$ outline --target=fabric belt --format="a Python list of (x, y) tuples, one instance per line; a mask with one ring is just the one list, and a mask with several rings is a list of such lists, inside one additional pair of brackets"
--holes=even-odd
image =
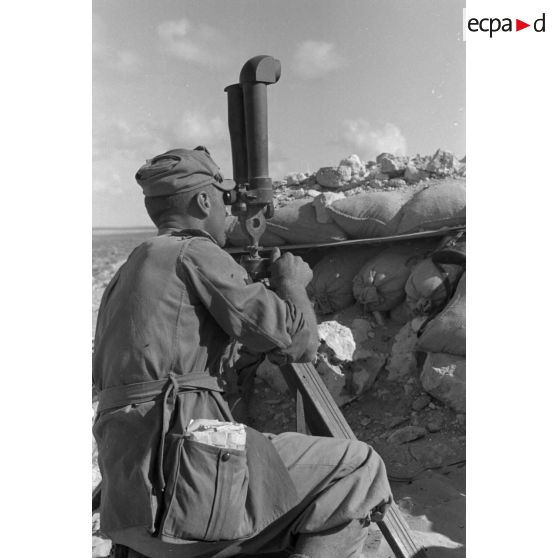
[(169, 387), (174, 387), (175, 391), (199, 390), (199, 389), (222, 392), (223, 390), (219, 385), (216, 378), (205, 373), (178, 374), (171, 372), (168, 377), (163, 379), (143, 382), (112, 387), (100, 391), (99, 395), (98, 412), (104, 411), (108, 409), (120, 407), (132, 404), (137, 404), (152, 401), (160, 397), (165, 398)]
[(125, 406), (157, 400), (161, 400), (162, 408), (161, 432), (157, 460), (159, 490), (164, 493), (165, 483), (163, 465), (165, 438), (169, 428), (171, 414), (174, 407), (178, 393), (186, 391), (212, 391), (223, 392), (224, 390), (220, 387), (216, 378), (204, 373), (177, 374), (171, 371), (167, 378), (112, 387), (100, 391), (99, 395), (98, 412)]

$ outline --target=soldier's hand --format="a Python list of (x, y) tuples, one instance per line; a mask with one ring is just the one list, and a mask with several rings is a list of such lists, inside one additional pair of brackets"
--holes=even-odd
[(272, 287), (281, 284), (294, 284), (299, 285), (305, 288), (312, 279), (313, 274), (307, 263), (302, 260), (299, 256), (295, 256), (288, 251), (281, 256), (279, 248), (275, 247), (272, 252), (270, 258), (271, 262), (270, 269), (270, 282)]

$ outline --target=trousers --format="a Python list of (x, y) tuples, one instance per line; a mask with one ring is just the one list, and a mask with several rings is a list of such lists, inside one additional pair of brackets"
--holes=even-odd
[[(365, 526), (372, 510), (384, 507), (391, 502), (392, 497), (384, 464), (379, 455), (368, 445), (360, 441), (310, 436), (288, 432), (275, 436), (272, 441), (293, 480), (299, 496), (299, 503), (252, 538), (231, 542), (210, 542), (190, 541), (183, 544), (166, 543), (152, 536), (141, 526), (108, 533), (113, 542), (124, 545), (151, 558), (229, 558), (239, 555), (256, 555), (290, 549), (304, 550), (312, 558), (311, 549), (318, 544), (319, 535), (323, 535), (325, 541), (347, 541), (347, 548), (341, 549), (334, 544), (321, 546), (319, 558), (353, 558), (358, 556), (364, 542)], [(336, 533), (346, 533), (350, 530), (355, 536), (339, 538)]]

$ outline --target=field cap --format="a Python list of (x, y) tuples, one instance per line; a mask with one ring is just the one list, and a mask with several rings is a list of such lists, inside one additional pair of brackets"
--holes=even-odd
[(234, 180), (223, 180), (220, 170), (211, 157), (208, 150), (202, 146), (198, 146), (194, 150), (182, 149), (172, 149), (147, 161), (136, 173), (135, 178), (146, 197), (155, 197), (170, 196), (175, 194), (194, 190), (211, 184), (224, 191), (228, 191), (234, 189)]

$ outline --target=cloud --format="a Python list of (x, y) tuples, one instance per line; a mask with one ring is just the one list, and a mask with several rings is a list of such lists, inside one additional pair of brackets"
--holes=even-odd
[(174, 136), (179, 143), (193, 146), (206, 144), (209, 149), (217, 144), (221, 145), (224, 141), (228, 141), (228, 130), (222, 118), (217, 116), (210, 117), (200, 112), (190, 110), (184, 112), (180, 120), (173, 130)]
[(119, 193), (126, 190), (135, 185), (134, 175), (137, 170), (146, 159), (169, 148), (173, 145), (169, 138), (169, 131), (148, 120), (143, 120), (131, 122), (124, 119), (113, 119), (101, 114), (96, 114), (93, 123), (93, 192), (102, 192)]
[(350, 151), (355, 152), (362, 158), (366, 160), (374, 158), (381, 153), (385, 152), (397, 155), (402, 155), (406, 154), (407, 146), (406, 140), (399, 128), (391, 123), (387, 123), (381, 128), (373, 128), (370, 123), (362, 119), (356, 120), (347, 120), (343, 121), (343, 128), (339, 142)]
[(227, 52), (221, 35), (216, 28), (205, 25), (192, 25), (188, 19), (184, 18), (179, 20), (164, 21), (156, 27), (164, 51), (176, 57), (198, 64), (218, 65), (224, 62), (223, 52)]
[(93, 20), (93, 39), (92, 50), (94, 63), (104, 68), (121, 73), (133, 73), (139, 71), (142, 61), (139, 55), (128, 49), (117, 49), (109, 44), (106, 25), (100, 17), (94, 15)]
[(141, 65), (141, 58), (137, 54), (132, 51), (128, 50), (124, 50), (122, 51), (116, 51), (115, 56), (112, 62), (113, 69), (124, 72), (136, 72), (140, 69)]
[(313, 41), (306, 41), (297, 45), (294, 57), (293, 69), (300, 77), (311, 79), (321, 77), (340, 67), (343, 63), (343, 59), (336, 51), (336, 46), (332, 43)]

